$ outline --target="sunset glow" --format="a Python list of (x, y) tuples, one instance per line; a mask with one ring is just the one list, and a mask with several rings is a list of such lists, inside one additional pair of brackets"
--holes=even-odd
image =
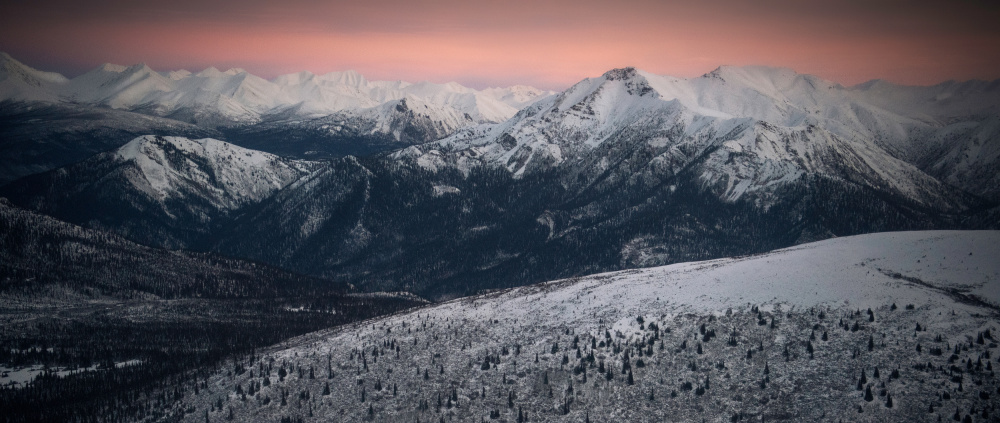
[(277, 4), (263, 1), (183, 1), (166, 4), (126, 1), (89, 2), (9, 1), (0, 6), (0, 49), (35, 67), (74, 76), (104, 62), (127, 64), (143, 62), (158, 70), (241, 67), (266, 78), (307, 69), (315, 73), (355, 69), (370, 79), (455, 81), (474, 87), (526, 84), (557, 90), (615, 67), (636, 66), (655, 73), (686, 77), (700, 75), (724, 64), (784, 66), (849, 85), (877, 78), (908, 84), (931, 84), (950, 79), (994, 79), (1000, 77), (1000, 35), (994, 25), (1000, 21), (1000, 8), (991, 2), (875, 1), (812, 1), (774, 0), (759, 2), (728, 0), (669, 2), (633, 0), (611, 2), (601, 1), (494, 2), (445, 0), (422, 2), (384, 0), (352, 3), (299, 0)]

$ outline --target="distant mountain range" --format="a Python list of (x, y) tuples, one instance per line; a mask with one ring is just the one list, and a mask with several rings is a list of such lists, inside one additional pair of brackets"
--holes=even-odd
[[(825, 238), (881, 231), (924, 229), (997, 228), (1000, 222), (1000, 82), (950, 82), (928, 87), (908, 87), (877, 81), (850, 87), (776, 67), (722, 67), (701, 77), (684, 79), (660, 76), (632, 68), (615, 69), (554, 95), (515, 96), (514, 90), (441, 95), (462, 90), (451, 85), (369, 83), (351, 72), (318, 78), (304, 73), (278, 78), (255, 98), (233, 81), (256, 81), (240, 71), (159, 74), (142, 67), (104, 67), (68, 82), (43, 72), (0, 85), (33, 87), (18, 92), (64, 93), (50, 103), (3, 102), (19, 113), (18, 132), (40, 124), (69, 127), (82, 120), (57, 111), (84, 105), (68, 104), (74, 84), (99, 87), (97, 75), (145, 74), (139, 80), (105, 78), (112, 86), (167, 87), (173, 91), (113, 89), (108, 92), (147, 94), (75, 97), (132, 111), (99, 108), (98, 121), (118, 121), (128, 114), (150, 118), (150, 134), (72, 165), (21, 178), (0, 188), (12, 203), (77, 224), (118, 233), (148, 245), (208, 251), (260, 261), (298, 272), (351, 283), (368, 290), (406, 290), (437, 299), (583, 274), (761, 252)], [(305, 118), (305, 99), (294, 110), (267, 108), (284, 98), (334, 91), (287, 88), (327, 84), (365, 88), (368, 94), (317, 103), (342, 110), (326, 117)], [(405, 119), (405, 128), (383, 142), (371, 136), (383, 122), (440, 106), (467, 111), (464, 126), (447, 119)], [(193, 126), (178, 119), (226, 109), (234, 101), (244, 110), (272, 110), (255, 123), (239, 124), (231, 113), (227, 126)], [(305, 145), (335, 145), (311, 134), (355, 119), (368, 123), (337, 127), (340, 143), (367, 154), (304, 154)], [(455, 108), (460, 101), (484, 96), (524, 106), (508, 119), (496, 123), (484, 109)], [(223, 102), (202, 102), (194, 83), (227, 93)], [(30, 107), (52, 110), (50, 117), (32, 123)], [(363, 98), (389, 101), (364, 110)], [(200, 130), (214, 132), (201, 139), (183, 136)], [(418, 86), (435, 88), (417, 99)], [(397, 102), (387, 93), (407, 91)]]
[[(210, 136), (265, 151), (291, 156), (317, 158), (363, 155), (437, 139), (467, 126), (507, 120), (523, 106), (553, 93), (525, 86), (476, 90), (455, 83), (437, 84), (428, 82), (370, 81), (353, 71), (316, 75), (306, 72), (280, 76), (269, 81), (237, 68), (222, 72), (212, 67), (197, 73), (182, 71), (157, 72), (143, 64), (127, 66), (105, 64), (70, 80), (56, 73), (35, 70), (4, 53), (0, 53), (0, 135), (6, 142), (0, 144), (0, 152), (16, 155), (16, 160), (1, 159), (0, 184), (24, 175), (75, 162), (99, 151), (124, 144), (136, 136), (146, 134)], [(34, 129), (39, 126), (56, 126), (39, 133)], [(147, 131), (132, 132), (137, 123)]]
[(315, 75), (306, 71), (280, 76), (269, 81), (239, 69), (220, 71), (211, 67), (197, 73), (186, 71), (157, 72), (143, 64), (128, 66), (105, 64), (70, 80), (59, 74), (35, 70), (4, 53), (0, 53), (0, 100), (60, 102), (105, 106), (115, 109), (138, 111), (152, 115), (176, 118), (193, 123), (227, 125), (259, 122), (269, 115), (315, 117), (346, 113), (361, 117), (385, 117), (378, 110), (405, 100), (418, 103), (419, 112), (453, 125), (464, 126), (466, 122), (500, 122), (513, 116), (521, 107), (551, 93), (526, 86), (475, 90), (456, 83), (438, 84), (427, 82), (411, 83), (403, 81), (369, 81), (355, 71), (335, 72), (324, 75)]

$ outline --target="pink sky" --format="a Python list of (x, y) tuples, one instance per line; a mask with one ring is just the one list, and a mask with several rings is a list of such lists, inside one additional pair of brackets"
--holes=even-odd
[(985, 1), (869, 0), (822, 1), (808, 0), (710, 0), (679, 2), (636, 0), (597, 1), (577, 0), (492, 2), (472, 0), (403, 1), (383, 0), (348, 3), (311, 0), (292, 0), (281, 3), (258, 0), (233, 1), (181, 0), (159, 3), (124, 0), (89, 2), (10, 0), (0, 5), (0, 49), (35, 67), (73, 76), (104, 62), (127, 64), (143, 62), (158, 70), (242, 67), (265, 78), (306, 69), (315, 73), (354, 69), (371, 79), (455, 81), (475, 87), (527, 84), (557, 90), (615, 67), (634, 66), (656, 73), (685, 77), (700, 75), (724, 64), (784, 66), (849, 85), (877, 78), (908, 84), (931, 84), (950, 79), (1000, 79), (1000, 6)]

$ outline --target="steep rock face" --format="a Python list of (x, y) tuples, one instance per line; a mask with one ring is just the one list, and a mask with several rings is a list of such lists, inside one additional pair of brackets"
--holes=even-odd
[(309, 172), (315, 164), (284, 159), (262, 152), (245, 149), (213, 139), (192, 140), (181, 137), (141, 136), (116, 150), (100, 154), (80, 163), (20, 180), (3, 188), (3, 193), (14, 202), (68, 221), (117, 232), (142, 242), (169, 247), (188, 247), (198, 237), (210, 231), (213, 220), (266, 198)]

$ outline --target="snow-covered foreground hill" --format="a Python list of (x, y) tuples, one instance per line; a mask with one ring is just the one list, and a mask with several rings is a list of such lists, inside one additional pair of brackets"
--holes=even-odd
[(956, 417), (985, 421), (997, 416), (1000, 384), (996, 377), (1000, 293), (999, 231), (937, 231), (884, 233), (826, 240), (760, 255), (619, 272), (553, 282), (467, 298), (301, 337), (254, 356), (236, 359), (211, 375), (201, 374), (167, 390), (184, 399), (172, 409), (190, 421), (233, 419), (240, 421), (490, 421), (935, 421)]

